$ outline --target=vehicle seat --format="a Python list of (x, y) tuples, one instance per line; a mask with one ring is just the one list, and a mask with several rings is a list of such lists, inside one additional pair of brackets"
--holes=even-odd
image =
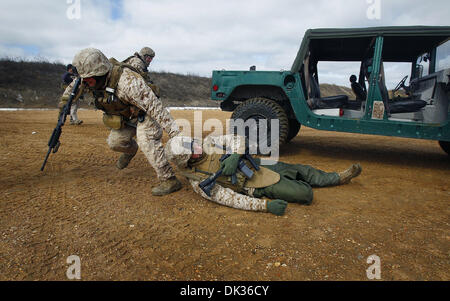
[(312, 101), (314, 109), (325, 109), (342, 108), (346, 106), (348, 102), (348, 95), (341, 95), (326, 97), (321, 97), (319, 84), (314, 76), (311, 76), (310, 79), (311, 93), (310, 97)]
[(381, 79), (379, 83), (380, 88), (383, 99), (388, 115), (392, 114), (401, 113), (410, 113), (418, 111), (427, 105), (427, 101), (415, 99), (409, 98), (403, 98), (398, 100), (394, 99), (389, 99), (389, 93), (385, 84), (385, 79), (384, 67), (382, 63), (380, 72), (381, 74)]
[(419, 111), (421, 109), (427, 105), (427, 101), (422, 100), (402, 99), (404, 100), (389, 100), (389, 106), (390, 112), (391, 114), (402, 113), (411, 113)]

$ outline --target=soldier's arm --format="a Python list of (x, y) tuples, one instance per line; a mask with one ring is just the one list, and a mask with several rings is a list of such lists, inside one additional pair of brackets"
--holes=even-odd
[(139, 58), (133, 57), (127, 63), (138, 70), (140, 74), (151, 88), (154, 91), (155, 95), (159, 97), (159, 88), (155, 85), (153, 83), (150, 78), (147, 68), (143, 62)]
[[(236, 136), (232, 134), (217, 136), (209, 136), (204, 139), (204, 146), (208, 149), (204, 149), (207, 153), (212, 150), (215, 153), (223, 153), (219, 151), (222, 149), (224, 153), (245, 154), (245, 137), (240, 136)], [(210, 150), (210, 146), (212, 149)]]
[(252, 211), (268, 212), (267, 205), (267, 200), (252, 197), (241, 194), (236, 192), (231, 189), (222, 187), (218, 184), (215, 185), (211, 192), (211, 197), (208, 197), (199, 187), (199, 182), (194, 180), (189, 180), (195, 192), (199, 194), (203, 197), (209, 200), (219, 204), (234, 208), (243, 210)]
[(133, 57), (127, 63), (138, 70), (142, 73), (147, 71), (147, 69), (145, 65), (139, 58)]
[(147, 113), (151, 117), (158, 122), (161, 126), (168, 134), (170, 138), (172, 138), (180, 134), (180, 130), (174, 119), (170, 114), (167, 109), (165, 109), (160, 99), (158, 99), (152, 90), (140, 75), (130, 70), (125, 68), (119, 81), (116, 93), (119, 98), (139, 108)]

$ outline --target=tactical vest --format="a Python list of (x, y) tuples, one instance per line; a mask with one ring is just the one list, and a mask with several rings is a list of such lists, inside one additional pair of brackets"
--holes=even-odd
[[(151, 79), (150, 80), (150, 76), (147, 67), (145, 67), (145, 69), (144, 71), (138, 70), (137, 71), (144, 79), (155, 94), (159, 99), (160, 96), (160, 90), (159, 86), (155, 85)], [(135, 55), (129, 57), (122, 62), (127, 64), (128, 61), (133, 58), (137, 58), (143, 62), (144, 66), (146, 66), (146, 62), (142, 58), (138, 53), (135, 53)]]
[[(264, 167), (260, 166), (260, 170), (255, 170), (252, 165), (245, 159), (247, 166), (255, 173), (251, 179), (247, 179), (241, 172), (237, 171), (236, 175), (237, 179), (237, 183), (232, 185), (231, 177), (227, 176), (222, 176), (217, 179), (217, 184), (231, 189), (239, 193), (246, 193), (246, 188), (263, 188), (278, 183), (281, 178), (279, 174)], [(223, 154), (214, 154), (209, 155), (205, 153), (203, 158), (197, 162), (190, 163), (188, 168), (182, 170), (182, 174), (189, 179), (197, 181), (202, 181), (210, 177), (220, 169), (220, 159)]]
[(148, 70), (146, 66), (147, 66), (145, 60), (137, 53), (133, 54), (135, 55), (129, 57), (123, 61), (123, 63), (128, 64), (128, 61), (133, 58), (138, 58), (144, 64), (145, 68), (143, 71), (139, 70), (137, 71), (146, 81), (150, 81), (149, 80)]
[(94, 103), (97, 109), (104, 111), (103, 121), (106, 126), (115, 129), (119, 129), (123, 127), (125, 122), (129, 121), (134, 116), (131, 110), (132, 105), (128, 103), (123, 102), (120, 98), (116, 96), (116, 92), (117, 86), (124, 69), (127, 68), (135, 72), (140, 73), (137, 69), (130, 65), (118, 62), (115, 58), (110, 58), (109, 61), (113, 66), (107, 79), (106, 88), (103, 90), (97, 90), (93, 91), (94, 99), (95, 99)]

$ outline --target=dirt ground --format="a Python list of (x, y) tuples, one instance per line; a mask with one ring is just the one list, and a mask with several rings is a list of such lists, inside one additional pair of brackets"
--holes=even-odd
[[(51, 155), (44, 173), (40, 168), (47, 150), (48, 139), (56, 123), (57, 111), (34, 111), (0, 112), (0, 280), (66, 280), (67, 256), (76, 255), (81, 258), (81, 280), (366, 280), (367, 258), (375, 254), (381, 259), (381, 279), (386, 280), (450, 280), (450, 238), (449, 234), (450, 160), (436, 142), (430, 141), (328, 132), (302, 128), (298, 136), (281, 150), (281, 161), (308, 164), (327, 171), (340, 171), (359, 161), (364, 169), (362, 175), (347, 185), (314, 190), (314, 200), (311, 206), (289, 204), (285, 216), (279, 217), (266, 213), (247, 212), (214, 204), (194, 194), (185, 179), (182, 191), (160, 198), (151, 196), (151, 187), (158, 183), (154, 172), (140, 151), (127, 169), (119, 171), (114, 166), (119, 155), (109, 150), (106, 141), (108, 130), (101, 124), (101, 112), (83, 110), (78, 113), (85, 123), (80, 127), (64, 125), (59, 152)], [(230, 114), (217, 111), (203, 111), (203, 119), (214, 118), (224, 121)], [(172, 111), (173, 117), (193, 120), (193, 111)]]

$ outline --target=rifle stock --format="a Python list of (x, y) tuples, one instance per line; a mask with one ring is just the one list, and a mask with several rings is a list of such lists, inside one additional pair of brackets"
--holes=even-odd
[[(251, 164), (256, 171), (260, 170), (260, 168), (254, 160), (250, 154), (246, 153), (242, 158), (240, 158), (238, 166), (238, 170), (244, 174), (244, 176), (250, 179), (253, 177), (254, 173), (247, 165), (243, 159), (247, 159)], [(199, 184), (199, 186), (202, 190), (207, 196), (211, 197), (211, 192), (216, 183), (216, 181), (222, 174), (223, 170), (221, 169), (214, 174)], [(231, 177), (232, 183), (234, 186), (237, 182), (237, 177), (235, 172)], [(224, 154), (220, 160), (221, 162), (230, 157), (230, 154)]]
[(220, 170), (210, 177), (205, 180), (198, 185), (207, 196), (211, 197), (211, 191), (215, 185), (216, 183), (217, 178), (219, 178), (222, 174), (222, 169), (220, 169)]

